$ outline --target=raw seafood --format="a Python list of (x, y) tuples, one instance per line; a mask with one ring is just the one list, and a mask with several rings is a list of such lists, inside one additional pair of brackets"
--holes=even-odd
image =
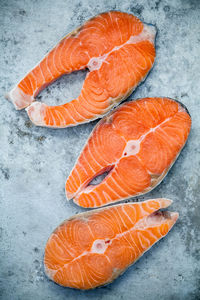
[[(185, 107), (180, 103), (168, 98), (144, 98), (136, 101), (132, 101), (122, 105), (99, 122), (95, 127), (66, 182), (66, 194), (68, 199), (74, 198), (74, 202), (79, 205), (85, 207), (96, 207), (148, 192), (158, 185), (167, 173), (183, 147), (189, 135), (191, 124), (191, 118)], [(105, 172), (108, 173), (104, 180), (98, 184), (94, 185), (90, 184), (95, 177)]]
[[(12, 101), (16, 109), (21, 109), (28, 106), (27, 111), (30, 118), (35, 125), (53, 127), (63, 127), (72, 126), (82, 123), (88, 122), (102, 116), (128, 96), (147, 75), (152, 67), (155, 57), (155, 53), (154, 40), (156, 31), (154, 26), (145, 24), (133, 15), (116, 11), (103, 13), (91, 19), (61, 40), (56, 47), (51, 50), (38, 65), (34, 68), (7, 94), (7, 98)], [(89, 69), (80, 94), (77, 99), (63, 105), (55, 106), (47, 106), (46, 104), (38, 102), (33, 102), (38, 93), (48, 85), (61, 76), (68, 73), (87, 68)]]
[(63, 223), (53, 232), (48, 241), (46, 246), (44, 260), (45, 270), (48, 277), (60, 285), (73, 288), (82, 289), (91, 289), (111, 282), (122, 273), (151, 247), (155, 243), (160, 239), (166, 235), (175, 223), (178, 217), (178, 213), (172, 212), (166, 212), (157, 211), (161, 208), (166, 208), (171, 204), (171, 200), (165, 199), (156, 199), (138, 203), (132, 203), (116, 205), (111, 207), (91, 211), (76, 215)]

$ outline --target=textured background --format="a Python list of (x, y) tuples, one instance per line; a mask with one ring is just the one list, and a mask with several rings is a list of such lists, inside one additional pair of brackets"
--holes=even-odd
[[(0, 226), (0, 255), (1, 299), (99, 299), (136, 299), (147, 300), (162, 299), (167, 300), (200, 299), (200, 198), (200, 179), (199, 175), (200, 163), (200, 150), (199, 146), (200, 136), (200, 80), (200, 1), (179, 0), (119, 1), (114, 0), (98, 1), (86, 0), (81, 2), (77, 0), (38, 0), (28, 1), (0, 0), (0, 32), (1, 44), (0, 67), (1, 102), (0, 133), (0, 206), (1, 211)], [(136, 98), (148, 96), (167, 96), (180, 100), (188, 107), (193, 121), (191, 134), (187, 144), (177, 161), (163, 182), (152, 192), (140, 199), (165, 196), (174, 200), (172, 209), (180, 212), (180, 219), (168, 236), (157, 244), (123, 275), (112, 284), (93, 291), (82, 292), (58, 286), (45, 277), (42, 263), (45, 244), (48, 237), (54, 228), (66, 218), (83, 210), (71, 202), (66, 201), (64, 189), (65, 180), (96, 122), (72, 128), (57, 130), (35, 127), (29, 121), (25, 111), (16, 111), (12, 105), (4, 99), (3, 94), (7, 91), (32, 68), (59, 39), (94, 15), (110, 9), (120, 10), (132, 13), (148, 23), (156, 24), (158, 29), (156, 44), (157, 56), (155, 66), (145, 81), (131, 97)], [(73, 98), (79, 94), (86, 73), (82, 71), (64, 77), (41, 93), (38, 98), (49, 104), (62, 103)]]

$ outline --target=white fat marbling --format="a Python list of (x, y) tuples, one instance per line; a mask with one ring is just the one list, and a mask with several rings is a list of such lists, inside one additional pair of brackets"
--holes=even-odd
[(106, 60), (109, 55), (113, 52), (118, 50), (128, 44), (135, 44), (145, 40), (147, 40), (154, 44), (156, 32), (155, 26), (151, 25), (144, 24), (143, 29), (141, 33), (135, 36), (131, 36), (128, 41), (127, 41), (123, 44), (119, 46), (114, 47), (112, 50), (102, 56), (96, 57), (91, 58), (87, 66), (90, 72), (91, 71), (92, 71), (100, 69), (102, 65), (102, 63), (106, 63)]

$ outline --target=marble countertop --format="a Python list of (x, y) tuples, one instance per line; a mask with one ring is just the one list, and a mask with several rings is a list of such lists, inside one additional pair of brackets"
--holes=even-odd
[[(151, 300), (158, 299), (167, 300), (200, 299), (200, 234), (200, 178), (199, 174), (200, 164), (200, 51), (200, 1), (191, 0), (125, 1), (110, 0), (106, 1), (32, 0), (1, 0), (0, 5), (0, 30), (1, 34), (0, 77), (1, 92), (0, 129), (0, 255), (0, 299), (30, 299), (93, 299), (97, 300), (132, 299)], [(4, 94), (15, 84), (66, 34), (94, 15), (112, 9), (133, 13), (147, 23), (157, 24), (158, 32), (156, 42), (157, 56), (155, 65), (144, 83), (129, 97), (134, 99), (149, 96), (166, 96), (177, 99), (186, 105), (192, 117), (192, 130), (186, 146), (166, 178), (155, 190), (144, 196), (138, 197), (139, 200), (157, 197), (166, 197), (175, 200), (171, 209), (180, 213), (180, 217), (176, 225), (166, 238), (155, 245), (134, 265), (112, 284), (95, 290), (86, 292), (60, 287), (47, 279), (43, 272), (43, 254), (46, 241), (53, 229), (67, 217), (85, 210), (66, 200), (64, 188), (66, 179), (96, 122), (71, 128), (54, 130), (36, 127), (30, 122), (25, 111), (18, 111), (4, 98)], [(86, 72), (82, 71), (64, 77), (42, 92), (37, 98), (49, 104), (65, 103), (79, 94)]]

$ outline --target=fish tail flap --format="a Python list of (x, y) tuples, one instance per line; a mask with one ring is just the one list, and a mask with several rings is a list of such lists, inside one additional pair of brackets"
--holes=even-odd
[(166, 208), (170, 206), (173, 202), (172, 200), (164, 198), (162, 198), (158, 199), (158, 200), (160, 204), (160, 208)]
[(40, 126), (44, 126), (45, 124), (46, 109), (47, 105), (43, 103), (37, 102), (35, 102), (26, 108), (26, 110), (30, 119), (35, 125)]
[(11, 102), (12, 102), (16, 110), (20, 110), (23, 109), (28, 106), (34, 101), (34, 97), (30, 95), (26, 94), (17, 86), (16, 85), (10, 92), (6, 93), (5, 98)]
[(133, 233), (133, 238), (135, 239), (138, 249), (140, 249), (140, 253), (142, 254), (148, 250), (154, 244), (166, 235), (171, 229), (176, 222), (178, 218), (179, 214), (176, 212), (161, 211), (157, 211), (144, 218), (139, 220), (135, 226), (135, 230)]

